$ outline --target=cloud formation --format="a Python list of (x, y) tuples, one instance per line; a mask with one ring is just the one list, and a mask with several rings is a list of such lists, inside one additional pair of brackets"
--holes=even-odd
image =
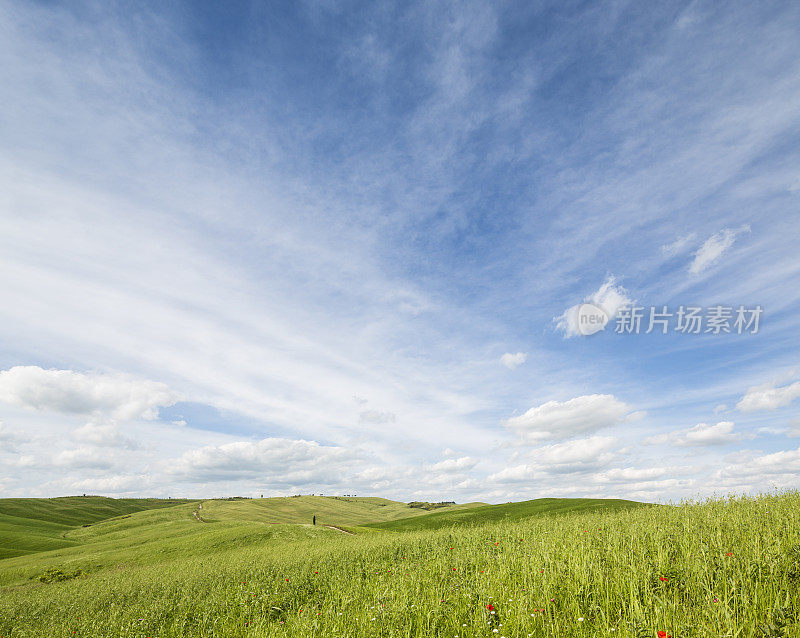
[(519, 352), (514, 354), (510, 353), (503, 354), (500, 359), (500, 363), (510, 370), (514, 370), (527, 361), (527, 353)]
[(736, 405), (737, 409), (743, 412), (770, 411), (787, 406), (797, 398), (800, 397), (800, 382), (796, 382), (785, 386), (778, 387), (773, 383), (769, 383), (759, 386), (755, 386), (748, 389), (746, 393)]
[(359, 459), (359, 453), (342, 447), (321, 445), (315, 441), (278, 438), (268, 438), (258, 441), (239, 441), (187, 451), (170, 465), (169, 473), (187, 480), (218, 481), (245, 478), (257, 479), (262, 482), (274, 484), (289, 485), (317, 480), (338, 482), (343, 472)]
[[(597, 290), (584, 298), (584, 303), (591, 303), (603, 309), (608, 317), (609, 321), (613, 320), (617, 315), (620, 309), (635, 303), (627, 290), (618, 284), (615, 276), (609, 275)], [(556, 329), (563, 332), (565, 338), (579, 336), (578, 313), (581, 304), (577, 304), (567, 309), (561, 316), (555, 318)]]
[(734, 433), (734, 422), (728, 421), (721, 421), (715, 424), (700, 423), (690, 428), (674, 431), (669, 433), (646, 438), (643, 443), (659, 445), (665, 444), (683, 447), (697, 447), (722, 445), (735, 442), (744, 438), (741, 434)]
[(744, 225), (734, 229), (724, 229), (713, 235), (706, 240), (694, 254), (694, 258), (689, 267), (689, 271), (693, 274), (699, 274), (717, 262), (724, 252), (726, 252), (733, 244), (738, 236), (751, 230), (749, 225)]
[(506, 420), (505, 425), (519, 436), (523, 441), (534, 442), (549, 440), (567, 439), (572, 437), (596, 432), (622, 423), (632, 411), (630, 407), (611, 394), (594, 394), (581, 396), (562, 402), (550, 401), (530, 409), (523, 414)]
[(94, 373), (81, 373), (70, 370), (43, 369), (37, 366), (16, 366), (0, 372), (0, 401), (16, 407), (67, 414), (106, 416), (120, 421), (141, 420), (156, 420), (159, 408), (174, 405), (180, 397), (161, 382), (137, 380), (124, 375)]

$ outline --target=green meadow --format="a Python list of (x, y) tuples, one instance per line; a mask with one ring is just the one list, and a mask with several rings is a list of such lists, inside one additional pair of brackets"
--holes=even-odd
[(0, 547), (20, 554), (0, 559), (0, 637), (100, 636), (149, 637), (376, 636), (517, 637), (562, 636), (698, 637), (705, 636), (777, 637), (800, 636), (800, 493), (785, 493), (666, 506), (586, 499), (551, 499), (493, 506), (475, 504), (427, 510), (384, 499), (317, 497), (242, 500), (136, 501), (88, 498), (0, 500)]

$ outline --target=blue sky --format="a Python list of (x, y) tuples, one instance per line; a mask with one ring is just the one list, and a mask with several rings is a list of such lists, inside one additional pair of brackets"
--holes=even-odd
[[(464, 3), (137, 3), (0, 2), (0, 268), (0, 495), (188, 495), (358, 493), (410, 499), (503, 501), (544, 496), (613, 496), (653, 501), (800, 486), (800, 374), (798, 356), (800, 189), (800, 8), (794, 3)], [(627, 305), (763, 307), (758, 334), (615, 334), (612, 327), (589, 337), (574, 334), (571, 309), (588, 300), (614, 312)]]

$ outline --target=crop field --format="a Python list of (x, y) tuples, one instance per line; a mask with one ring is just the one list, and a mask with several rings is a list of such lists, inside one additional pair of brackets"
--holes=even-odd
[[(87, 524), (71, 517), (66, 533), (43, 524), (42, 529), (69, 544), (0, 560), (0, 637), (101, 636), (147, 637), (378, 636), (513, 637), (576, 636), (687, 637), (691, 636), (800, 637), (800, 493), (788, 492), (752, 497), (671, 506), (650, 506), (620, 501), (556, 500), (436, 510), (406, 511), (408, 525), (429, 521), (428, 528), (407, 528), (399, 523), (405, 505), (381, 499), (341, 500), (325, 497), (226, 501), (176, 502)], [(316, 526), (309, 525), (309, 512), (324, 512)], [(0, 536), (7, 547), (15, 537), (1, 527)], [(24, 509), (13, 515), (25, 520)]]

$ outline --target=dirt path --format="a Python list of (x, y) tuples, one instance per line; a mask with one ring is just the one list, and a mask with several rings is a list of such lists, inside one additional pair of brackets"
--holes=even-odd
[(192, 512), (194, 517), (200, 522), (205, 523), (209, 522), (207, 521), (206, 521), (198, 514), (198, 510), (203, 510), (202, 509), (203, 505), (202, 506), (202, 501), (197, 508), (199, 509)]
[(337, 526), (329, 525), (324, 525), (325, 527), (336, 530), (349, 535), (355, 535), (354, 533)]

